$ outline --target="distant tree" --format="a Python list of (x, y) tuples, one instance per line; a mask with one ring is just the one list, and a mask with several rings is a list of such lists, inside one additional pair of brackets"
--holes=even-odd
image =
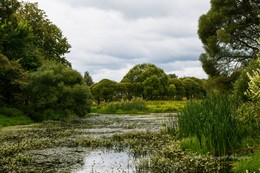
[(90, 75), (88, 71), (87, 70), (84, 74), (84, 79), (85, 83), (89, 86), (93, 85), (94, 83), (91, 76)]
[(179, 77), (175, 74), (168, 74), (168, 77), (171, 78), (177, 78)]
[(92, 85), (91, 88), (92, 94), (95, 100), (97, 100), (98, 104), (102, 101), (107, 101), (105, 102), (112, 101), (113, 101), (113, 97), (116, 96), (117, 92), (117, 82), (108, 79), (104, 79), (99, 82)]
[(186, 98), (189, 99), (197, 97), (200, 95), (201, 95), (201, 89), (198, 83), (193, 80), (194, 79), (189, 78), (185, 78), (184, 80), (183, 78), (183, 82), (185, 90)]
[(170, 84), (168, 88), (168, 98), (173, 100), (174, 98), (175, 100), (176, 94), (177, 93), (176, 86), (174, 84)]
[[(131, 92), (133, 96), (142, 97), (146, 97), (148, 93), (148, 89), (150, 93), (152, 89), (155, 95), (155, 97), (160, 98), (158, 97), (163, 97), (166, 95), (168, 86), (168, 78), (164, 71), (161, 69), (152, 64), (140, 64), (135, 66), (126, 74), (121, 82), (124, 83), (126, 82), (131, 83), (130, 92)], [(152, 85), (148, 86), (148, 83), (153, 83), (152, 81), (158, 80), (158, 86), (159, 88), (155, 90), (155, 89)], [(145, 83), (146, 87), (145, 89), (144, 85)], [(151, 78), (149, 78), (153, 76), (155, 77)]]
[(201, 55), (200, 59), (203, 65), (205, 72), (211, 76), (227, 75), (231, 75), (238, 67), (246, 63), (252, 59), (256, 58), (256, 54), (260, 45), (258, 39), (260, 31), (260, 20), (259, 16), (260, 12), (259, 4), (259, 0), (241, 0), (239, 1), (235, 0), (223, 1), (215, 0), (211, 0), (211, 7), (207, 14), (202, 15), (199, 20), (199, 26), (198, 33), (201, 40), (203, 44), (205, 49), (205, 53)]
[(169, 83), (170, 85), (173, 84), (175, 86), (176, 90), (176, 99), (178, 100), (182, 100), (182, 99), (185, 95), (185, 89), (183, 84), (181, 80), (176, 78), (171, 78), (173, 79), (169, 79)]
[(68, 67), (56, 62), (50, 62), (46, 63), (35, 72), (33, 72), (30, 78), (28, 88), (30, 95), (28, 110), (30, 115), (36, 120), (53, 119), (57, 119), (64, 118), (70, 116), (78, 116), (82, 117), (86, 115), (86, 113), (90, 112), (91, 100), (91, 93), (89, 87), (85, 83), (81, 75), (76, 71)]
[(163, 85), (161, 85), (160, 81), (157, 75), (153, 75), (149, 77), (142, 83), (143, 85), (143, 93), (144, 99), (151, 100), (161, 99), (159, 98), (164, 95), (166, 91), (165, 92), (165, 88), (163, 88)]

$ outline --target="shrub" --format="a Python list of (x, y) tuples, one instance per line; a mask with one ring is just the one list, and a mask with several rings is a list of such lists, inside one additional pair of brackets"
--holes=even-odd
[(58, 119), (66, 117), (75, 115), (83, 117), (86, 113), (90, 112), (91, 100), (91, 95), (90, 90), (79, 73), (70, 68), (58, 63), (53, 62), (49, 62), (44, 65), (31, 75), (29, 82), (28, 90), (30, 91), (29, 112), (32, 117), (37, 120), (54, 119)]
[(232, 115), (232, 103), (228, 96), (221, 96), (213, 95), (207, 97), (201, 101), (190, 101), (181, 112), (178, 117), (179, 131), (181, 137), (196, 137), (199, 142), (201, 147), (204, 146), (215, 155), (225, 155), (228, 149), (235, 147), (238, 143), (235, 118)]

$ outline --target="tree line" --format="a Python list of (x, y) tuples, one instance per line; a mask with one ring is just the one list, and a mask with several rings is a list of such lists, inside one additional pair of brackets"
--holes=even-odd
[[(122, 80), (118, 83), (112, 80), (106, 79), (101, 80), (97, 83), (91, 85), (91, 91), (94, 98), (98, 104), (102, 101), (106, 102), (111, 101), (130, 100), (135, 97), (141, 98), (145, 100), (181, 100), (185, 98), (189, 99), (194, 98), (200, 99), (206, 95), (206, 91), (204, 87), (206, 80), (193, 77), (179, 78), (176, 75), (172, 74), (167, 75), (163, 70), (157, 67), (153, 64), (146, 63), (144, 64), (139, 64), (135, 66), (124, 76)], [(85, 77), (88, 81), (92, 81), (88, 73), (84, 73), (89, 77)]]

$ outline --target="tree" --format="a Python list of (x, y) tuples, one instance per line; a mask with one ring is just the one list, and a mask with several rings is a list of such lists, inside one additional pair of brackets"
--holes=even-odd
[(155, 75), (153, 75), (149, 77), (142, 83), (143, 85), (143, 91), (144, 89), (143, 93), (144, 99), (150, 100), (154, 100), (158, 99), (162, 96), (163, 96), (165, 91), (163, 87), (160, 82), (159, 78)]
[(198, 33), (201, 40), (203, 44), (205, 49), (205, 53), (201, 55), (200, 59), (203, 65), (205, 72), (211, 76), (225, 75), (228, 76), (234, 72), (240, 66), (246, 63), (251, 59), (256, 58), (256, 54), (258, 50), (260, 44), (258, 40), (260, 29), (260, 19), (258, 16), (260, 13), (259, 3), (258, 0), (229, 0), (223, 1), (215, 0), (211, 0), (211, 8), (208, 13), (201, 16), (199, 20), (199, 26)]
[(186, 98), (188, 99), (195, 98), (199, 98), (202, 94), (202, 87), (200, 87), (199, 83), (194, 80), (191, 78), (185, 78), (184, 80), (183, 78), (183, 82), (182, 80), (185, 90)]
[(24, 105), (26, 94), (25, 89), (28, 81), (29, 75), (21, 66), (17, 61), (9, 61), (8, 58), (1, 54), (0, 55), (0, 100), (1, 105), (6, 104), (10, 106)]
[(90, 75), (88, 71), (87, 70), (84, 74), (84, 79), (85, 83), (89, 86), (93, 85), (94, 83), (91, 76)]
[(62, 34), (61, 30), (55, 25), (47, 19), (47, 16), (44, 11), (40, 10), (36, 4), (31, 3), (19, 2), (16, 0), (6, 1), (8, 0), (2, 0), (0, 6), (1, 15), (0, 20), (0, 52), (4, 55), (10, 60), (18, 60), (24, 69), (29, 70), (35, 70), (42, 65), (43, 62), (47, 60), (54, 60), (70, 67), (70, 63), (63, 57), (65, 53), (69, 52), (70, 45), (68, 43), (66, 38)]
[(48, 19), (46, 13), (38, 8), (38, 4), (36, 3), (22, 3), (20, 8), (19, 9), (18, 14), (19, 12), (19, 19), (27, 21), (29, 25), (33, 28), (33, 32), (34, 38), (33, 45), (37, 47), (37, 49), (45, 59), (59, 62), (67, 66), (71, 66), (69, 62), (65, 59), (64, 54), (68, 53), (71, 46), (70, 45), (67, 41), (67, 38), (63, 36), (62, 31), (54, 24)]
[(169, 78), (169, 83), (170, 85), (174, 85), (176, 89), (176, 99), (178, 100), (182, 100), (182, 99), (185, 95), (185, 89), (183, 84), (181, 80), (176, 78), (171, 78), (170, 80)]
[[(163, 97), (166, 95), (168, 86), (168, 78), (164, 71), (161, 69), (152, 64), (140, 64), (135, 66), (126, 74), (121, 82), (124, 83), (126, 82), (131, 83), (130, 93), (131, 92), (133, 96), (142, 97), (146, 97), (148, 93), (148, 89), (150, 93), (152, 89), (156, 97), (159, 98), (159, 97)], [(153, 83), (152, 81), (158, 80), (158, 89), (161, 91), (155, 91), (153, 86), (150, 85), (148, 88), (148, 83)], [(146, 88), (143, 86), (146, 85)]]
[(107, 101), (105, 102), (112, 101), (113, 101), (113, 97), (116, 96), (117, 90), (117, 82), (108, 79), (104, 79), (99, 82), (91, 86), (91, 90), (94, 98), (97, 100), (98, 104), (102, 101)]
[(86, 113), (90, 112), (91, 100), (91, 95), (90, 90), (84, 81), (81, 75), (76, 71), (68, 67), (56, 62), (47, 62), (35, 72), (33, 72), (30, 78), (28, 88), (30, 92), (29, 106), (28, 110), (30, 115), (36, 120), (52, 119), (63, 118), (76, 115), (81, 117), (85, 116)]

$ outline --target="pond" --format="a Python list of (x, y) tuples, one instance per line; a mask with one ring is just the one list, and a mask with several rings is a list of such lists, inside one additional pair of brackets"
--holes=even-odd
[(129, 153), (125, 151), (106, 150), (102, 150), (98, 149), (100, 150), (94, 150), (88, 154), (87, 155), (84, 160), (84, 166), (80, 169), (72, 173), (134, 173), (136, 172), (135, 161), (134, 157), (129, 154)]
[(196, 172), (217, 172), (219, 166), (215, 159), (208, 156), (200, 156), (181, 150), (179, 143), (165, 132), (166, 126), (173, 126), (169, 122), (169, 118), (175, 120), (175, 114), (149, 114), (147, 115), (96, 115), (89, 118), (81, 119), (74, 122), (54, 122), (52, 121), (33, 126), (28, 126), (3, 128), (0, 134), (0, 155), (5, 157), (0, 158), (0, 172), (6, 173), (11, 172), (36, 173), (41, 172), (58, 173), (56, 172), (67, 173), (135, 173), (176, 172), (172, 170), (185, 169), (186, 172), (191, 172), (195, 170), (200, 170)]

